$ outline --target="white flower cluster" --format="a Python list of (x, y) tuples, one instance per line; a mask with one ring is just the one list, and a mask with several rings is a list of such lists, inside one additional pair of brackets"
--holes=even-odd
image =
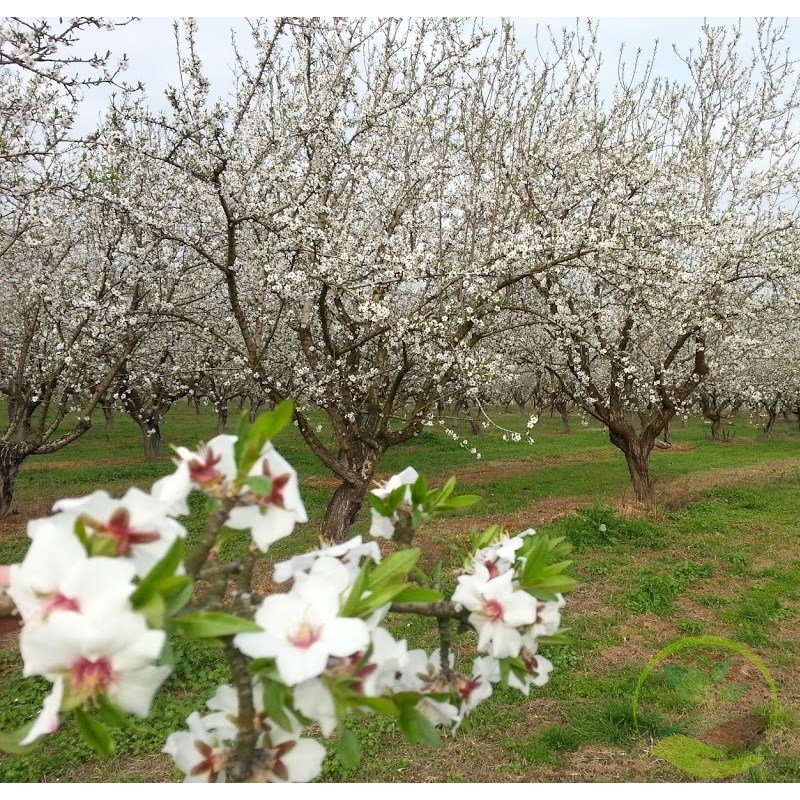
[(519, 574), (525, 563), (525, 558), (517, 553), (525, 549), (526, 538), (535, 535), (535, 531), (529, 529), (513, 537), (504, 536), (475, 553), (465, 573), (458, 577), (458, 584), (452, 600), (471, 612), (468, 620), (478, 633), (478, 649), (490, 653), (481, 662), (482, 674), (490, 681), (500, 680), (500, 659), (517, 659), (509, 674), (509, 684), (527, 694), (531, 685), (540, 686), (547, 682), (552, 666), (551, 662), (537, 653), (539, 636), (555, 634), (560, 626), (560, 610), (564, 604), (563, 596), (557, 595), (555, 600), (541, 601), (520, 587)]
[(170, 515), (168, 504), (138, 489), (130, 489), (122, 499), (115, 500), (102, 490), (82, 498), (58, 501), (54, 507), (55, 515), (28, 523), (28, 533), (33, 541), (22, 563), (11, 568), (9, 593), (25, 622), (19, 640), (25, 676), (41, 675), (54, 685), (39, 716), (21, 743), (25, 745), (58, 728), (62, 712), (93, 707), (106, 700), (124, 711), (147, 717), (155, 692), (171, 671), (169, 666), (157, 664), (166, 640), (165, 631), (151, 628), (144, 614), (136, 612), (131, 603), (135, 579), (145, 577), (177, 538), (185, 537), (187, 531)]
[[(185, 782), (226, 782), (226, 769), (232, 757), (232, 748), (238, 732), (239, 702), (235, 688), (229, 684), (219, 687), (207, 704), (212, 713), (203, 716), (193, 711), (187, 719), (188, 731), (181, 731), (170, 734), (162, 751), (171, 756), (180, 770), (185, 773)], [(254, 725), (258, 733), (258, 748), (264, 754), (260, 760), (258, 779), (270, 782), (309, 782), (320, 773), (325, 755), (325, 748), (314, 740), (300, 737), (301, 725), (292, 717), (288, 717), (291, 723), (290, 730), (283, 729), (268, 718), (263, 706), (263, 684), (257, 679), (253, 679)]]
[(290, 534), (296, 523), (302, 523), (308, 520), (299, 492), (297, 473), (268, 441), (247, 476), (255, 479), (238, 488), (233, 487), (238, 475), (235, 454), (236, 436), (219, 435), (195, 452), (182, 447), (177, 448), (178, 468), (174, 474), (156, 483), (154, 491), (180, 513), (188, 513), (186, 498), (191, 488), (196, 488), (213, 497), (224, 497), (232, 491), (237, 493), (237, 501), (227, 519), (226, 526), (238, 530), (250, 530), (254, 542), (264, 552), (270, 544)]

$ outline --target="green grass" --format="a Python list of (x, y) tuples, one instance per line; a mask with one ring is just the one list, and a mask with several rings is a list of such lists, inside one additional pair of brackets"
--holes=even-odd
[[(503, 442), (502, 431), (490, 428), (474, 438), (465, 422), (447, 422), (483, 454), (479, 462), (436, 426), (385, 455), (379, 470), (388, 475), (410, 464), (430, 475), (433, 484), (460, 472), (459, 492), (480, 494), (483, 502), (464, 511), (469, 515), (502, 519), (547, 497), (589, 499), (593, 504), (573, 515), (536, 527), (568, 538), (576, 548), (574, 572), (581, 582), (564, 615), (571, 642), (542, 649), (555, 666), (550, 683), (526, 697), (502, 686), (466, 721), (461, 738), (437, 755), (406, 744), (389, 719), (364, 717), (352, 726), (364, 750), (361, 768), (347, 771), (332, 757), (325, 765), (323, 781), (393, 781), (414, 779), (421, 759), (431, 780), (460, 781), (475, 777), (456, 755), (471, 742), (488, 744), (492, 762), (482, 764), (479, 751), (470, 757), (484, 769), (481, 780), (500, 776), (535, 781), (538, 770), (566, 771), (576, 750), (598, 746), (640, 754), (654, 780), (682, 780), (684, 776), (646, 754), (651, 738), (663, 735), (687, 709), (656, 674), (645, 685), (639, 726), (634, 725), (629, 704), (638, 675), (650, 656), (675, 637), (705, 633), (729, 634), (755, 647), (777, 674), (779, 696), (800, 669), (800, 647), (785, 632), (796, 625), (800, 600), (800, 469), (778, 480), (754, 480), (708, 489), (682, 510), (662, 510), (651, 519), (629, 519), (616, 512), (615, 501), (630, 489), (625, 463), (597, 423), (560, 434), (560, 420), (544, 417), (534, 430), (535, 445)], [(181, 403), (163, 425), (164, 456), (148, 463), (142, 456), (138, 428), (121, 414), (113, 431), (105, 431), (101, 421), (74, 445), (53, 455), (29, 459), (18, 478), (17, 497), (21, 503), (84, 494), (102, 487), (118, 493), (133, 484), (144, 488), (171, 470), (168, 444), (192, 445), (215, 434), (215, 417), (206, 409), (199, 415)], [(131, 719), (117, 734), (118, 756), (96, 771), (105, 780), (148, 780), (147, 766), (136, 766), (136, 758), (159, 752), (169, 732), (182, 728), (186, 715), (201, 708), (218, 684), (228, 680), (227, 669), (214, 646), (176, 641), (179, 665), (157, 698), (152, 717), (145, 721)], [(710, 442), (706, 425), (693, 421), (672, 431), (676, 449), (653, 454), (652, 470), (657, 486), (683, 476), (696, 476), (699, 487), (710, 470), (731, 470), (800, 456), (800, 438), (794, 426), (779, 424), (774, 436), (765, 439), (742, 421), (731, 443)], [(96, 761), (67, 724), (34, 752), (21, 757), (0, 757), (0, 781), (72, 781)], [(276, 446), (299, 471), (303, 496), (311, 522), (275, 545), (270, 555), (278, 559), (312, 546), (331, 490), (307, 481), (330, 473), (312, 456), (293, 427), (280, 435)], [(0, 729), (7, 730), (34, 717), (48, 688), (45, 681), (22, 678), (19, 654), (8, 648), (0, 652)], [(788, 749), (768, 750), (764, 763), (741, 780), (800, 781), (800, 759)], [(436, 634), (425, 620), (403, 618), (392, 623), (394, 635), (408, 637), (411, 646), (436, 647)], [(0, 563), (21, 559), (28, 544), (22, 527), (10, 522), (0, 537)], [(203, 525), (202, 498), (192, 498), (191, 536)], [(524, 431), (525, 415), (496, 414), (501, 425)], [(241, 533), (226, 544), (223, 558), (244, 550), (248, 538)], [(456, 652), (467, 652), (473, 640), (461, 633), (455, 639)], [(642, 629), (641, 614), (656, 614), (658, 626)], [(324, 440), (331, 440), (323, 418), (314, 416)], [(354, 530), (365, 531), (368, 515), (363, 513)]]

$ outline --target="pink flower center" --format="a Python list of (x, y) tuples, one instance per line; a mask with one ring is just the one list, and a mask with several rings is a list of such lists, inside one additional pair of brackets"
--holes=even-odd
[(74, 662), (71, 669), (71, 675), (70, 688), (81, 693), (88, 698), (105, 692), (114, 681), (114, 675), (110, 660), (107, 656), (103, 656), (96, 660), (92, 660), (82, 657)]
[(528, 670), (538, 672), (538, 661), (534, 654), (527, 648), (523, 647), (520, 653), (520, 655)]
[(490, 600), (485, 603), (483, 610), (483, 614), (491, 621), (495, 622), (503, 619), (504, 610), (502, 604), (496, 600)]
[(455, 685), (458, 692), (463, 701), (468, 702), (476, 688), (480, 685), (481, 681), (480, 678), (476, 678), (470, 679), (465, 676), (459, 675), (456, 678)]
[(101, 523), (94, 520), (86, 520), (85, 524), (94, 530), (96, 535), (112, 538), (116, 544), (116, 556), (128, 555), (132, 545), (146, 544), (156, 541), (160, 538), (158, 532), (138, 531), (131, 527), (129, 511), (125, 508), (118, 508), (111, 516), (107, 523)]
[(222, 455), (215, 455), (212, 450), (207, 448), (200, 452), (202, 459), (194, 459), (187, 463), (191, 479), (200, 486), (206, 486), (214, 484), (222, 480), (224, 476), (216, 469), (216, 465), (221, 461)]
[(497, 559), (485, 562), (485, 566), (490, 578), (494, 578), (498, 577), (500, 573), (497, 564)]
[(320, 633), (319, 629), (312, 626), (306, 622), (303, 622), (294, 634), (289, 637), (289, 641), (296, 647), (303, 649), (307, 649), (320, 639)]
[(44, 598), (43, 607), (43, 613), (46, 618), (50, 613), (56, 610), (60, 610), (80, 612), (81, 610), (80, 605), (77, 600), (68, 597), (59, 592), (54, 592)]
[(264, 476), (271, 478), (271, 491), (269, 496), (263, 498), (261, 502), (265, 505), (272, 505), (285, 510), (285, 505), (284, 490), (291, 478), (290, 473), (279, 475), (271, 473), (268, 460), (264, 459), (262, 463), (262, 471)]

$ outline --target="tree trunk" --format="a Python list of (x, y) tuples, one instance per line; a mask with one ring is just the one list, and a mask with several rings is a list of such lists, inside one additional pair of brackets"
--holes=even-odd
[(254, 401), (251, 401), (250, 407), (248, 415), (249, 422), (252, 424), (255, 420), (261, 407), (262, 403), (258, 403)]
[(771, 431), (776, 420), (777, 414), (776, 410), (767, 408), (768, 417), (767, 422), (762, 432), (765, 436), (769, 435)]
[(101, 408), (105, 421), (105, 429), (110, 430), (114, 428), (115, 422), (114, 409), (112, 405), (102, 404)]
[(11, 510), (15, 480), (24, 458), (16, 446), (5, 444), (0, 444), (0, 519), (8, 515)]
[(671, 433), (671, 426), (670, 422), (667, 422), (663, 433), (663, 439), (664, 443), (671, 445), (672, 444)]
[(367, 482), (360, 484), (355, 484), (343, 482), (334, 493), (326, 509), (321, 527), (322, 537), (335, 542), (343, 542), (348, 538), (347, 533), (354, 523), (359, 511), (362, 506), (367, 488)]
[(625, 454), (635, 493), (638, 500), (644, 503), (653, 504), (655, 497), (649, 473), (649, 452), (639, 446), (638, 442), (633, 444)]
[(570, 433), (569, 409), (567, 403), (558, 403), (555, 407), (558, 411), (560, 415), (562, 424), (562, 433), (566, 434)]
[(228, 406), (226, 404), (218, 408), (217, 425), (217, 434), (220, 435), (225, 433), (228, 417)]
[(137, 419), (137, 424), (139, 425), (142, 436), (145, 458), (149, 460), (158, 458), (160, 454), (161, 433), (159, 423), (153, 420), (146, 420), (142, 421)]
[(719, 439), (720, 430), (721, 426), (721, 417), (712, 417), (711, 420), (711, 438), (715, 440)]
[(337, 488), (326, 509), (322, 524), (322, 535), (327, 539), (337, 542), (347, 541), (349, 530), (355, 521), (357, 515), (364, 502), (364, 497), (383, 453), (380, 449), (376, 450), (362, 445), (351, 446), (346, 450), (339, 451), (339, 460), (358, 476), (358, 482), (345, 481)]
[(653, 444), (641, 441), (637, 435), (626, 437), (622, 435), (616, 435), (610, 431), (609, 437), (612, 444), (618, 447), (624, 453), (630, 474), (635, 495), (639, 501), (649, 504), (653, 504), (655, 500), (654, 492), (649, 472), (649, 459)]

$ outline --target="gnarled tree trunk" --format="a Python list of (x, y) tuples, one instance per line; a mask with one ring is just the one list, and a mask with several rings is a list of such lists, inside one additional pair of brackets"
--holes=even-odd
[(22, 451), (18, 446), (0, 443), (0, 518), (7, 516), (11, 511), (15, 481), (24, 458)]
[(609, 435), (610, 441), (622, 451), (625, 456), (635, 495), (639, 501), (652, 505), (656, 499), (649, 471), (649, 462), (650, 454), (654, 446), (654, 441), (647, 437), (641, 437), (632, 432), (627, 434), (610, 430)]
[(363, 503), (367, 487), (367, 483), (359, 484), (343, 482), (334, 493), (326, 509), (322, 524), (322, 536), (332, 541), (341, 542), (347, 539), (347, 533), (354, 523)]
[(364, 498), (375, 470), (384, 450), (377, 450), (363, 446), (350, 447), (347, 452), (341, 451), (339, 455), (340, 461), (348, 467), (351, 472), (356, 474), (357, 480), (344, 480), (334, 493), (326, 509), (321, 527), (323, 537), (331, 541), (342, 542), (348, 538), (348, 534), (364, 502)]

